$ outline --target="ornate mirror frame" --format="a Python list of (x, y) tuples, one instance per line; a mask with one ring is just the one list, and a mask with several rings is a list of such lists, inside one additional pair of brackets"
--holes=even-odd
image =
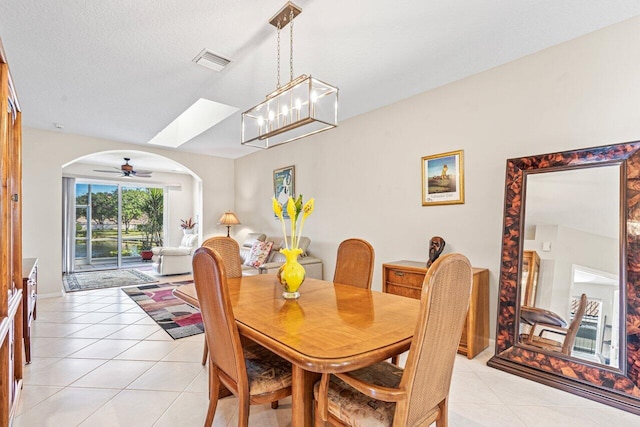
[[(505, 194), (505, 201), (495, 354), (488, 362), (489, 366), (551, 386), (640, 415), (640, 141), (512, 159), (507, 160)], [(520, 310), (520, 287), (523, 247), (523, 228), (525, 209), (525, 188), (527, 174), (603, 166), (620, 165), (621, 169), (620, 199), (621, 203), (620, 273), (621, 293), (620, 311), (621, 339), (620, 367), (616, 368), (584, 361), (561, 354), (532, 348), (518, 342)]]

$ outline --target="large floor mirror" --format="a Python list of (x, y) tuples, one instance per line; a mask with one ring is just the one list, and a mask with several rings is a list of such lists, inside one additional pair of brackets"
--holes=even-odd
[(491, 366), (636, 413), (640, 413), (640, 358), (640, 141), (600, 147), (512, 159), (507, 160), (504, 227), (495, 356), (487, 363)]

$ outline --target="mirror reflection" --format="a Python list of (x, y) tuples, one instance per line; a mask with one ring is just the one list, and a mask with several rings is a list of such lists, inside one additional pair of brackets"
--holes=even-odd
[(522, 268), (520, 287), (520, 343), (592, 362), (615, 367), (619, 367), (620, 285), (619, 277), (620, 219), (620, 165), (526, 174), (526, 190)]

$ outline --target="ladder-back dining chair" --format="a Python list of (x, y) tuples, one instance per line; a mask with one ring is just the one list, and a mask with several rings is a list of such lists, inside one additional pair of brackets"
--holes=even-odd
[[(547, 350), (559, 352), (567, 355), (571, 355), (576, 338), (579, 329), (586, 309), (587, 301), (587, 295), (583, 293), (580, 298), (579, 302), (571, 322), (567, 328), (560, 327), (556, 325), (548, 324), (544, 323), (544, 321), (534, 322), (528, 334), (522, 334), (521, 337), (525, 343), (537, 347)], [(561, 337), (560, 340), (542, 337), (546, 333), (551, 333), (553, 337)], [(540, 332), (535, 336), (536, 329)]]
[(448, 414), (447, 403), (455, 358), (468, 308), (473, 276), (472, 268), (467, 258), (460, 254), (447, 254), (434, 262), (425, 277), (421, 297), (419, 318), (410, 348), (408, 358), (404, 369), (387, 362), (379, 362), (351, 372), (336, 374), (323, 374), (321, 380), (314, 386), (314, 396), (316, 400), (316, 425), (323, 425), (326, 421), (333, 425), (402, 426), (429, 425), (435, 421), (438, 427), (446, 427)]
[(249, 405), (256, 404), (272, 403), (291, 394), (291, 364), (263, 347), (248, 340), (241, 340), (234, 316), (230, 299), (224, 263), (221, 256), (211, 248), (203, 247), (196, 250), (192, 261), (195, 286), (205, 328), (206, 339), (211, 345), (209, 355), (209, 375), (210, 401), (204, 426), (211, 426), (216, 412), (220, 383), (239, 398), (238, 426), (248, 426)]
[(342, 241), (338, 248), (336, 265), (333, 282), (357, 287), (366, 289), (370, 289), (373, 276), (375, 253), (371, 244), (365, 240), (353, 238)]
[[(208, 239), (203, 242), (202, 247), (208, 247), (218, 252), (223, 261), (227, 275), (227, 278), (236, 278), (242, 276), (242, 262), (240, 256), (239, 244), (233, 238), (222, 236), (217, 236)], [(208, 357), (208, 345), (205, 339), (202, 361), (202, 365), (205, 365)]]

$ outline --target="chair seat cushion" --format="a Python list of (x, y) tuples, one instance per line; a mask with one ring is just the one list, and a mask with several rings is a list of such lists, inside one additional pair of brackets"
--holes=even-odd
[(291, 386), (291, 363), (283, 359), (270, 351), (259, 345), (247, 340), (243, 342), (243, 349), (249, 382), (249, 391), (250, 395), (258, 395), (274, 391)]
[[(330, 414), (352, 426), (364, 427), (383, 426), (392, 426), (396, 403), (384, 402), (367, 396), (359, 392), (335, 376), (331, 376), (328, 394), (328, 409)], [(365, 382), (384, 387), (397, 388), (401, 379), (403, 370), (395, 365), (385, 362), (381, 362), (349, 373), (350, 375)], [(318, 401), (319, 382), (314, 385), (314, 396)]]

